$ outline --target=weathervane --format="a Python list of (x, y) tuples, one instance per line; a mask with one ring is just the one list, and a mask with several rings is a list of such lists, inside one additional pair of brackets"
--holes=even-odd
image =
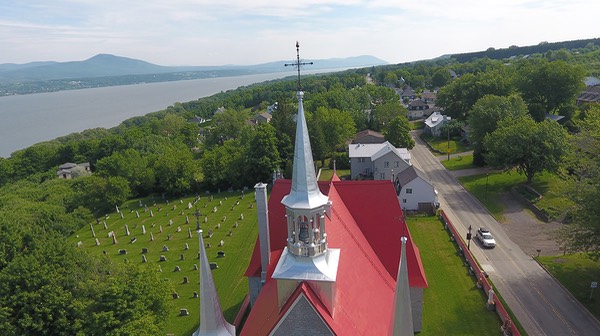
[(301, 91), (300, 76), (300, 70), (301, 66), (306, 65), (311, 65), (314, 63), (312, 62), (303, 62), (300, 60), (299, 53), (299, 42), (297, 41), (296, 40), (297, 60), (297, 61), (293, 63), (289, 63), (284, 65), (287, 66), (293, 66), (297, 68), (298, 79), (298, 91)]

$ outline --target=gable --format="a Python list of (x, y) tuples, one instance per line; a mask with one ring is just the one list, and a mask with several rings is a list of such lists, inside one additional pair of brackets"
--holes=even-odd
[(333, 333), (303, 293), (301, 293), (292, 304), (287, 312), (278, 323), (270, 334), (274, 336), (293, 336), (316, 335), (335, 335)]

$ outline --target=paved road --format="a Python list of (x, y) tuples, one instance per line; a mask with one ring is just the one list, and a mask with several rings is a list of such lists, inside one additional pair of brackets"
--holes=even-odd
[(464, 237), (470, 224), (475, 229), (481, 226), (489, 228), (494, 234), (498, 245), (495, 249), (482, 249), (476, 240), (471, 241), (471, 250), (498, 289), (529, 335), (600, 335), (600, 323), (591, 315), (529, 256), (510, 240), (500, 225), (475, 198), (468, 193), (457, 181), (455, 177), (441, 165), (438, 159), (431, 154), (422, 140), (415, 135), (416, 146), (411, 151), (413, 164), (424, 172), (439, 192), (441, 206)]

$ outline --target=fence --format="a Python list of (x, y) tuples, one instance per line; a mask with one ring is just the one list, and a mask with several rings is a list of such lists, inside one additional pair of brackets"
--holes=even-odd
[[(453, 240), (458, 245), (459, 253), (466, 259), (466, 265), (469, 269), (470, 273), (476, 277), (477, 281), (477, 286), (483, 290), (487, 294), (492, 287), (487, 278), (486, 274), (479, 266), (462, 237), (458, 232), (443, 210), (440, 210), (440, 218), (443, 222), (450, 233)], [(502, 322), (501, 330), (504, 334), (520, 336), (520, 332), (512, 322), (512, 320), (506, 309), (495, 293), (494, 292), (493, 299), (494, 307)]]

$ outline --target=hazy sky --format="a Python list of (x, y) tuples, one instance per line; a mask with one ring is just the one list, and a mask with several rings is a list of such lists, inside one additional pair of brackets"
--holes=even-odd
[(102, 52), (139, 59), (162, 65), (199, 65), (254, 64), (295, 58), (295, 41), (300, 40), (302, 59), (311, 59), (371, 55), (392, 63), (434, 58), (443, 54), (484, 50), (490, 47), (505, 48), (511, 45), (526, 46), (545, 41), (551, 42), (600, 37), (599, 18), (600, 0), (285, 0), (4, 0), (0, 0), (0, 63), (22, 63), (45, 60), (66, 61), (86, 59)]

